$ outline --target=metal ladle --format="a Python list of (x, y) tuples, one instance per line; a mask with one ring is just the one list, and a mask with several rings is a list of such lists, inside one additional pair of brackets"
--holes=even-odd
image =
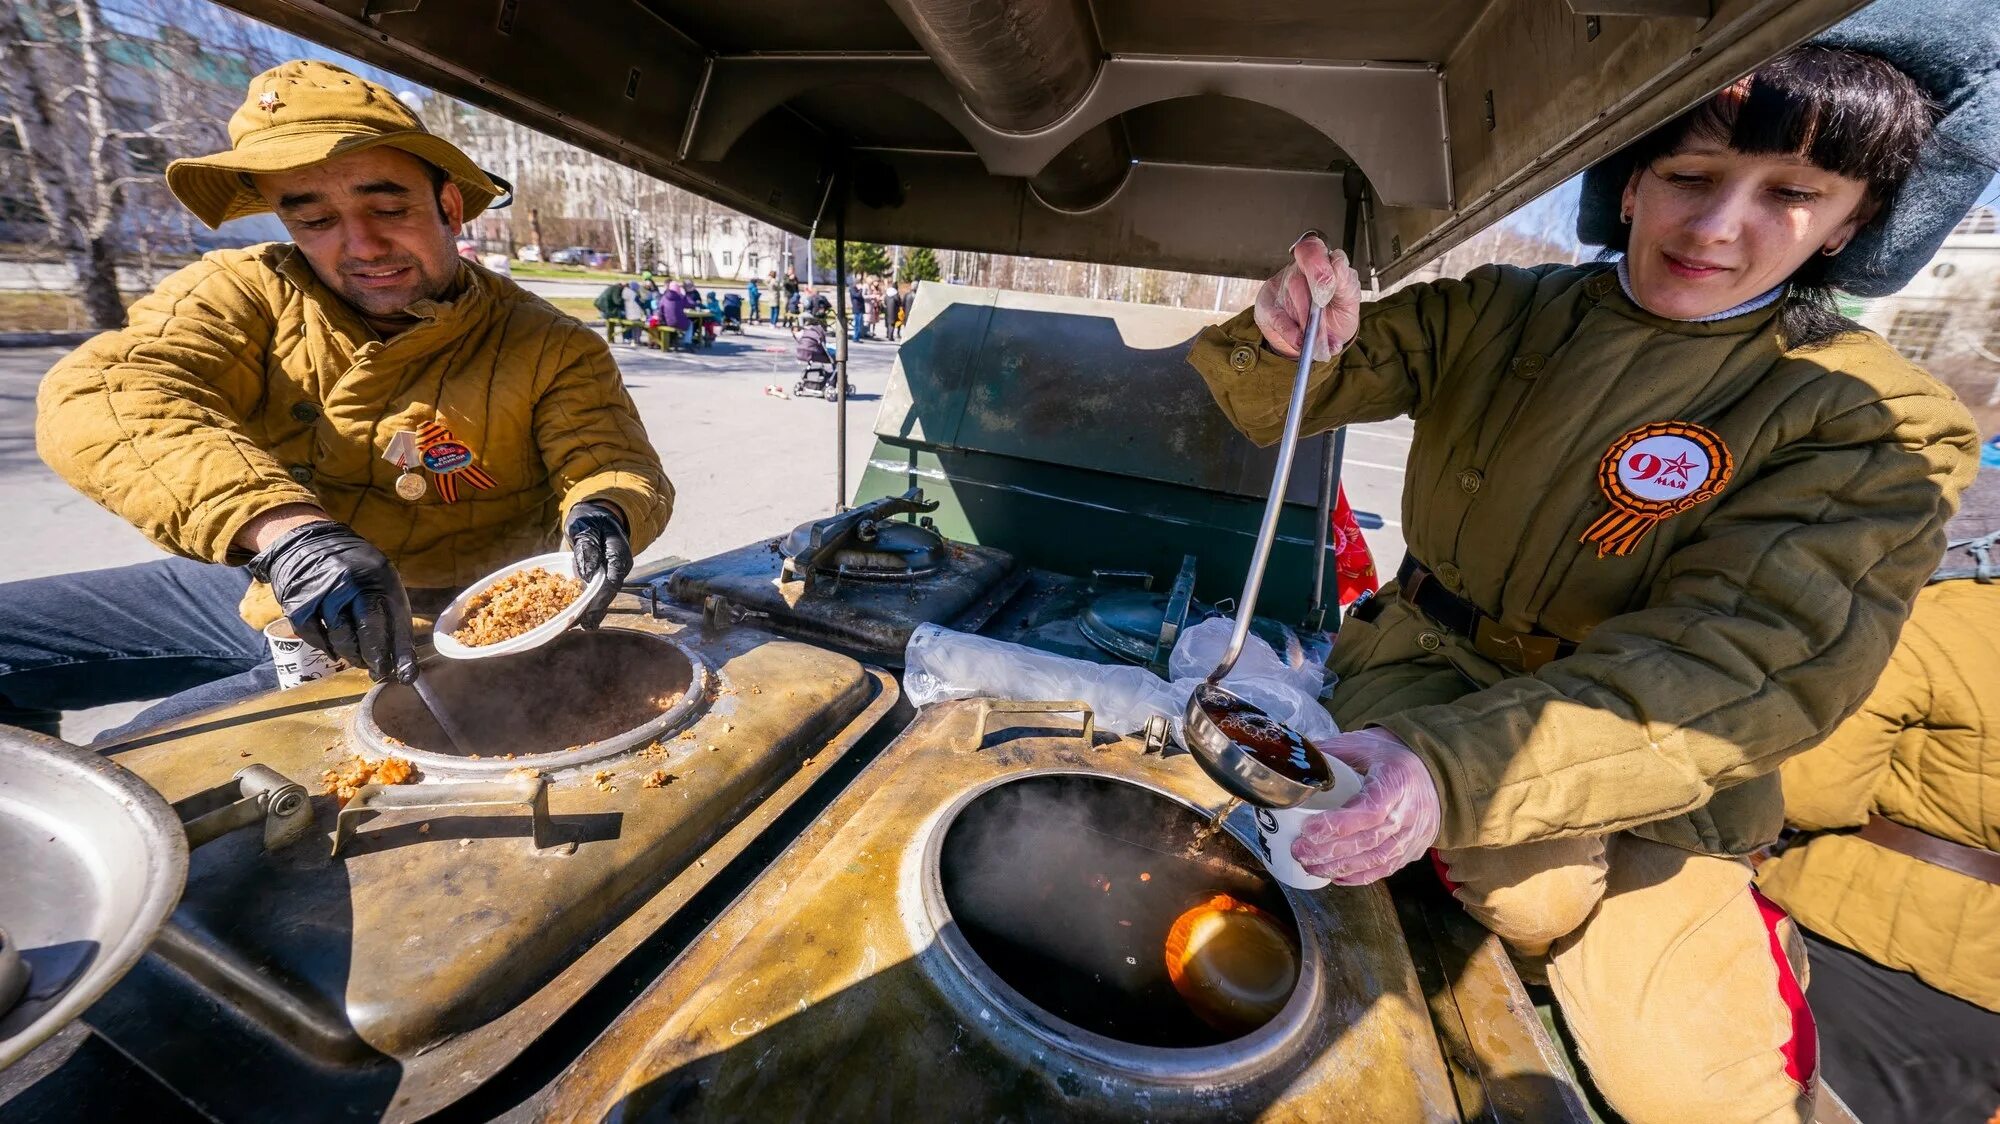
[(1324, 310), (1332, 295), (1331, 287), (1312, 286), (1311, 305), (1270, 491), (1238, 607), (1230, 642), (1217, 667), (1191, 692), (1184, 714), (1184, 738), (1193, 756), (1211, 779), (1236, 798), (1262, 807), (1285, 808), (1301, 804), (1333, 783), (1333, 775), (1315, 748), (1304, 749), (1321, 780), (1317, 785), (1292, 778), (1260, 760), (1254, 751), (1222, 731), (1220, 717), (1232, 714), (1255, 713), (1287, 735), (1292, 732), (1264, 715), (1259, 708), (1220, 685), (1238, 660), (1249, 634), (1264, 574), (1268, 564), (1297, 447), (1313, 353), (1320, 331)]

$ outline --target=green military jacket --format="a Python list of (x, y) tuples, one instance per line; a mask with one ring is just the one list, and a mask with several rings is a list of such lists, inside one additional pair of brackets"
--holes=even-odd
[[(1415, 423), (1401, 512), (1409, 549), (1445, 586), (1512, 630), (1552, 632), (1581, 646), (1526, 676), (1506, 670), (1383, 589), (1386, 607), (1372, 622), (1348, 621), (1330, 658), (1340, 680), (1328, 705), (1344, 729), (1379, 724), (1401, 737), (1428, 764), (1443, 800), (1440, 847), (1496, 846), (1622, 830), (1702, 853), (1744, 853), (1775, 837), (1783, 820), (1777, 766), (1823, 738), (1866, 697), (1943, 548), (1943, 526), (1976, 470), (1976, 430), (1953, 394), (1868, 332), (1852, 332), (1816, 349), (1787, 349), (1777, 337), (1774, 306), (1708, 324), (1657, 318), (1629, 301), (1606, 264), (1481, 268), (1462, 280), (1413, 285), (1364, 307), (1356, 339), (1311, 374), (1303, 432), (1409, 414)], [(1264, 445), (1279, 438), (1296, 362), (1265, 348), (1249, 311), (1201, 333), (1188, 356), (1234, 424)], [(1598, 540), (1618, 514), (1602, 477), (1627, 501), (1657, 497), (1662, 470), (1677, 484), (1720, 483), (1715, 493), (1641, 530), (1628, 553), (1602, 553)], [(1689, 475), (1688, 445), (1648, 434), (1698, 431), (1719, 446)]]

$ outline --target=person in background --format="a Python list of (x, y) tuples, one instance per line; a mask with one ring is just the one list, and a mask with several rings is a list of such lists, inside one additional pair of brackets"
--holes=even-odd
[(807, 285), (802, 288), (804, 313), (812, 318), (823, 319), (830, 317), (834, 311), (833, 301), (824, 292), (813, 286)]
[(689, 337), (691, 321), (687, 314), (691, 304), (684, 285), (678, 281), (670, 281), (661, 297), (659, 321), (662, 325), (673, 330), (678, 341), (687, 346), (692, 346), (692, 341)]
[(778, 328), (785, 305), (785, 293), (777, 278), (775, 270), (767, 273), (766, 286), (770, 296), (770, 327)]
[(705, 297), (704, 307), (711, 317), (702, 323), (707, 343), (712, 344), (718, 336), (722, 317), (722, 309), (718, 293), (712, 289)]
[(747, 301), (749, 321), (754, 322), (760, 319), (761, 295), (762, 291), (758, 279), (753, 275), (747, 280), (745, 297)]
[(858, 343), (866, 338), (866, 299), (860, 278), (855, 276), (848, 285), (847, 313), (852, 323), (852, 339)]
[(625, 341), (629, 344), (637, 343), (643, 336), (648, 313), (640, 283), (636, 281), (626, 282), (622, 296), (622, 314), (626, 324), (624, 330)]
[(1947, 554), (1912, 609), (1886, 671), (1862, 706), (1822, 744), (1782, 765), (1786, 823), (1799, 833), (1759, 869), (1759, 888), (1804, 928), (1813, 968), (1806, 993), (1818, 1022), (1821, 1065), (1832, 1087), (1861, 1120), (1876, 1124), (1982, 1121), (2000, 1117), (2000, 468), (1986, 468), (1963, 496), (1959, 514), (1946, 526)]
[(868, 336), (874, 337), (883, 318), (884, 310), (884, 285), (880, 277), (871, 277), (868, 282), (865, 295)]
[(885, 288), (882, 301), (882, 313), (886, 330), (886, 338), (893, 341), (899, 338), (899, 320), (901, 309), (901, 289), (902, 283), (898, 281), (895, 285)]
[(593, 305), (601, 317), (608, 321), (622, 319), (624, 311), (624, 283), (613, 282), (605, 286), (594, 300)]
[(784, 310), (789, 315), (795, 317), (800, 313), (800, 297), (801, 287), (796, 275), (795, 268), (787, 266), (782, 284), (782, 289), (784, 296)]

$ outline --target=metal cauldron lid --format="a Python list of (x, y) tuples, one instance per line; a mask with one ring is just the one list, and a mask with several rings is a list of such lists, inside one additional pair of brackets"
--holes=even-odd
[(139, 777), (97, 753), (23, 730), (0, 727), (0, 872), (0, 922), (29, 970), (19, 1001), (0, 1011), (0, 1068), (7, 1067), (80, 1015), (137, 963), (178, 903), (188, 876), (188, 847), (180, 821), (168, 803)]

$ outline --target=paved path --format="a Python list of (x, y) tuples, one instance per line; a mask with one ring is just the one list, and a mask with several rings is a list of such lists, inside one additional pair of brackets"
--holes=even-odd
[[(764, 395), (764, 386), (776, 382), (789, 389), (796, 377), (789, 332), (753, 326), (744, 337), (729, 336), (711, 352), (667, 355), (618, 345), (614, 353), (677, 491), (676, 511), (664, 537), (641, 555), (641, 562), (673, 554), (697, 558), (747, 543), (830, 511), (835, 497), (835, 410), (819, 399), (784, 400)], [(8, 545), (0, 554), (0, 582), (150, 560), (163, 555), (129, 525), (78, 495), (41, 463), (33, 443), (34, 392), (41, 375), (64, 353), (56, 349), (0, 350), (0, 509)], [(1355, 507), (1383, 514), (1389, 525), (1367, 534), (1380, 568), (1392, 571), (1401, 554), (1400, 498), (1410, 430), (1407, 420), (1352, 429), (1344, 479)], [(869, 455), (876, 407), (894, 358), (895, 346), (877, 342), (851, 346), (854, 395), (847, 417), (850, 491)], [(79, 741), (130, 716), (136, 705), (72, 715), (64, 733)]]

